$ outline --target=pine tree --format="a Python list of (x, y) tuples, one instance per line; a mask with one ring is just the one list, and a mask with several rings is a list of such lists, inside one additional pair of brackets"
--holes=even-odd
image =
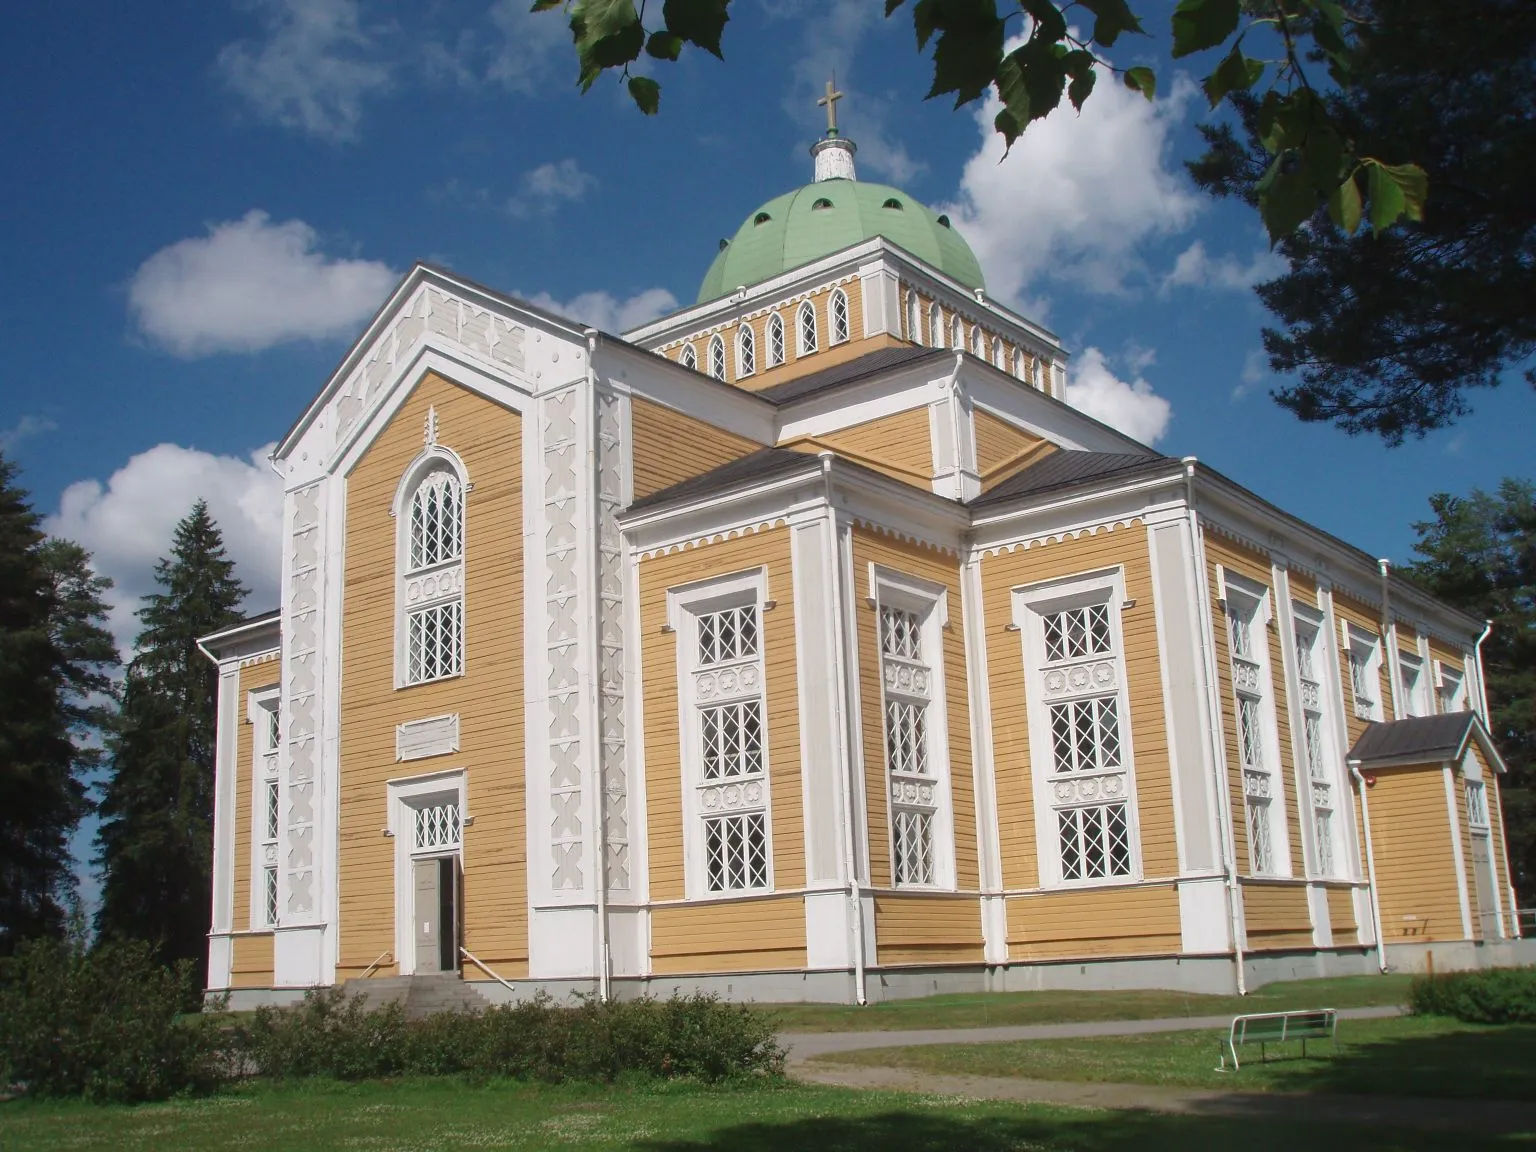
[(97, 927), (101, 934), (143, 939), (153, 944), (166, 962), (188, 959), (205, 966), (210, 907), (217, 671), (197, 647), (197, 639), (239, 621), (238, 607), (245, 596), (205, 502), (199, 500), (176, 528), (171, 554), (156, 567), (157, 590), (138, 613), (142, 628), (125, 679), (120, 715), (111, 743), (109, 776), (101, 805), (98, 861), (105, 871)]
[(0, 457), (0, 956), (9, 953), (21, 939), (62, 933), (74, 890), (68, 837), (89, 807), (84, 779), (98, 755), (90, 743), (110, 715), (111, 682), (106, 670), (117, 661), (110, 635), (99, 625), (106, 615), (101, 597), (111, 583), (91, 573), (86, 552), (70, 542), (46, 540), (24, 490), (14, 483), (15, 467)]

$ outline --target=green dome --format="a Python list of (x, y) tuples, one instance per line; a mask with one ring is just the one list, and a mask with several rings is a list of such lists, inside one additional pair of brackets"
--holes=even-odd
[(846, 179), (828, 179), (812, 183), (775, 198), (748, 215), (732, 239), (724, 244), (703, 279), (696, 302), (706, 303), (879, 235), (972, 290), (985, 288), (981, 269), (970, 247), (944, 217), (897, 189), (886, 185)]

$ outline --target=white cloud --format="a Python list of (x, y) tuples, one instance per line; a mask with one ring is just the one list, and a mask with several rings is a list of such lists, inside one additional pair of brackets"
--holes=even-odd
[(1261, 349), (1254, 349), (1247, 354), (1239, 378), (1239, 384), (1232, 389), (1231, 398), (1234, 402), (1241, 400), (1254, 390), (1269, 374), (1268, 355)]
[(1150, 383), (1135, 370), (1131, 381), (1122, 380), (1111, 370), (1103, 353), (1095, 347), (1088, 347), (1069, 365), (1066, 399), (1072, 406), (1147, 445), (1155, 444), (1166, 432), (1172, 417), (1170, 401), (1155, 393)]
[(1203, 241), (1196, 239), (1178, 256), (1172, 269), (1164, 278), (1158, 291), (1165, 297), (1178, 287), (1209, 288), (1225, 290), (1246, 290), (1261, 282), (1282, 274), (1289, 267), (1282, 257), (1268, 249), (1259, 249), (1247, 263), (1229, 254), (1213, 258), (1208, 254)]
[(558, 301), (547, 293), (540, 293), (525, 297), (533, 305), (609, 333), (621, 334), (677, 309), (678, 301), (667, 289), (652, 287), (622, 300), (607, 292), (597, 291), (583, 293), (565, 302)]
[(8, 428), (0, 429), (0, 452), (11, 452), (22, 442), (33, 437), (56, 430), (57, 424), (49, 418), (30, 415), (22, 415), (15, 424)]
[(193, 357), (220, 352), (254, 352), (288, 341), (334, 337), (350, 333), (380, 305), (399, 275), (381, 262), (328, 257), (317, 250), (318, 234), (301, 220), (273, 223), (265, 212), (254, 209), (239, 220), (211, 225), (208, 236), (183, 239), (150, 256), (136, 271), (129, 286), (129, 306), (135, 322), (146, 337), (181, 357)]
[(552, 214), (561, 203), (582, 200), (597, 184), (596, 178), (582, 169), (575, 159), (568, 158), (555, 162), (545, 163), (523, 173), (519, 183), (519, 191), (507, 202), (507, 209), (512, 215), (522, 218)]
[(423, 49), (424, 67), (429, 78), (446, 79), (464, 88), (477, 88), (488, 84), (499, 85), (507, 91), (536, 96), (561, 66), (573, 74), (577, 65), (567, 18), (562, 11), (531, 12), (529, 0), (496, 0), (483, 13), (492, 30), (488, 36), (482, 27), (462, 28), (448, 40), (428, 40)]
[(252, 451), (247, 457), (219, 455), (164, 442), (131, 458), (104, 482), (88, 478), (72, 484), (62, 493), (58, 510), (44, 523), (47, 532), (76, 541), (92, 554), (96, 569), (116, 582), (109, 596), (110, 626), (126, 658), (140, 627), (135, 615), (143, 595), (154, 590), (154, 566), (170, 550), (175, 526), (198, 498), (206, 500), (241, 580), (250, 591), (246, 604), (254, 612), (277, 606), (282, 506), (282, 482), (267, 463), (270, 444)]
[(1004, 142), (992, 125), (1001, 105), (994, 90), (974, 115), (981, 143), (966, 165), (954, 201), (936, 209), (947, 213), (977, 253), (993, 296), (1018, 306), (1026, 289), (1049, 275), (1104, 294), (1122, 291), (1129, 276), (1145, 269), (1137, 249), (1146, 240), (1186, 229), (1202, 205), (1168, 154), (1170, 139), (1197, 89), (1184, 75), (1175, 78), (1169, 95), (1152, 102), (1102, 73), (1080, 115), (1067, 101), (1042, 120), (1032, 123), (1004, 159)]
[(247, 100), (263, 119), (322, 139), (340, 141), (355, 139), (365, 100), (391, 87), (391, 67), (380, 58), (377, 32), (363, 27), (358, 0), (253, 0), (266, 28), (264, 38), (231, 43), (219, 52), (218, 67), (230, 89)]

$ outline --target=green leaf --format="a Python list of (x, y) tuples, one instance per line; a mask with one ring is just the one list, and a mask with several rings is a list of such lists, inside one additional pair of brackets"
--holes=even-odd
[(994, 128), (1005, 137), (1005, 147), (1009, 149), (1030, 121), (1030, 100), (1020, 65), (1015, 52), (1005, 58), (997, 68), (996, 83), (1003, 107), (994, 119)]
[(1142, 25), (1124, 0), (1078, 0), (1078, 4), (1092, 13), (1096, 17), (1091, 39), (1106, 47), (1111, 47), (1122, 33), (1145, 34)]
[(1173, 45), (1172, 56), (1178, 58), (1219, 45), (1236, 31), (1240, 17), (1240, 0), (1180, 0), (1172, 16)]
[(1412, 164), (1391, 166), (1367, 157), (1362, 163), (1366, 170), (1369, 199), (1369, 217), (1373, 232), (1378, 234), (1402, 217), (1421, 221), (1427, 193), (1427, 176), (1421, 167)]
[(655, 115), (659, 108), (660, 85), (654, 79), (642, 76), (631, 76), (627, 85), (629, 93), (642, 112), (647, 115)]
[(1003, 55), (1004, 22), (998, 17), (994, 0), (933, 0), (929, 13), (933, 26), (939, 33), (933, 49), (934, 79), (929, 98), (953, 91), (956, 95), (956, 106), (976, 100), (993, 84)]
[(1256, 187), (1260, 213), (1273, 246), (1310, 217), (1317, 207), (1317, 191), (1307, 178), (1301, 156), (1294, 150), (1286, 150), (1277, 155)]
[(1068, 97), (1074, 108), (1080, 111), (1084, 102), (1092, 92), (1096, 79), (1092, 54), (1079, 50), (1068, 54), (1063, 62), (1072, 78), (1067, 90)]
[(624, 66), (638, 58), (644, 42), (644, 32), (632, 0), (577, 0), (571, 10), (570, 23), (580, 65), (580, 85), (584, 91), (590, 88), (600, 74), (606, 69)]
[(535, 0), (530, 9), (530, 13), (540, 13), (563, 5), (566, 0)]
[(1260, 61), (1243, 56), (1239, 45), (1234, 45), (1232, 50), (1204, 82), (1203, 87), (1212, 108), (1216, 108), (1231, 91), (1248, 91), (1260, 79), (1264, 71), (1264, 64)]
[(667, 30), (722, 59), (720, 43), (724, 28), (729, 19), (728, 10), (729, 0), (666, 0), (663, 9), (663, 19)]
[(899, 9), (905, 0), (885, 0), (885, 17), (890, 17), (893, 13)]
[(1328, 210), (1330, 217), (1336, 225), (1348, 235), (1353, 235), (1359, 228), (1361, 221), (1361, 200), (1359, 188), (1353, 174), (1335, 189), (1328, 199)]
[(1154, 100), (1156, 92), (1156, 79), (1155, 74), (1151, 68), (1143, 66), (1136, 66), (1127, 70), (1123, 76), (1123, 82), (1129, 88), (1140, 91), (1149, 100)]
[(1302, 149), (1307, 178), (1320, 193), (1331, 193), (1345, 173), (1345, 144), (1330, 120), (1324, 119), (1312, 124), (1306, 135)]
[(654, 58), (675, 61), (679, 58), (684, 42), (682, 38), (673, 32), (659, 30), (650, 35), (646, 44), (646, 53)]

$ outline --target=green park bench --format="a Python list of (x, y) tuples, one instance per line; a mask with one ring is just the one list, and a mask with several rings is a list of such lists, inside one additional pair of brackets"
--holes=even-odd
[(1298, 1040), (1302, 1042), (1302, 1057), (1306, 1057), (1306, 1040), (1311, 1039), (1329, 1039), (1336, 1050), (1337, 1009), (1302, 1010), (1237, 1016), (1233, 1019), (1228, 1037), (1218, 1043), (1221, 1062), (1216, 1071), (1225, 1071), (1226, 1055), (1231, 1054), (1234, 1072), (1239, 1069), (1238, 1046), (1258, 1043), (1261, 1050), (1261, 1062), (1266, 1059), (1266, 1044)]

